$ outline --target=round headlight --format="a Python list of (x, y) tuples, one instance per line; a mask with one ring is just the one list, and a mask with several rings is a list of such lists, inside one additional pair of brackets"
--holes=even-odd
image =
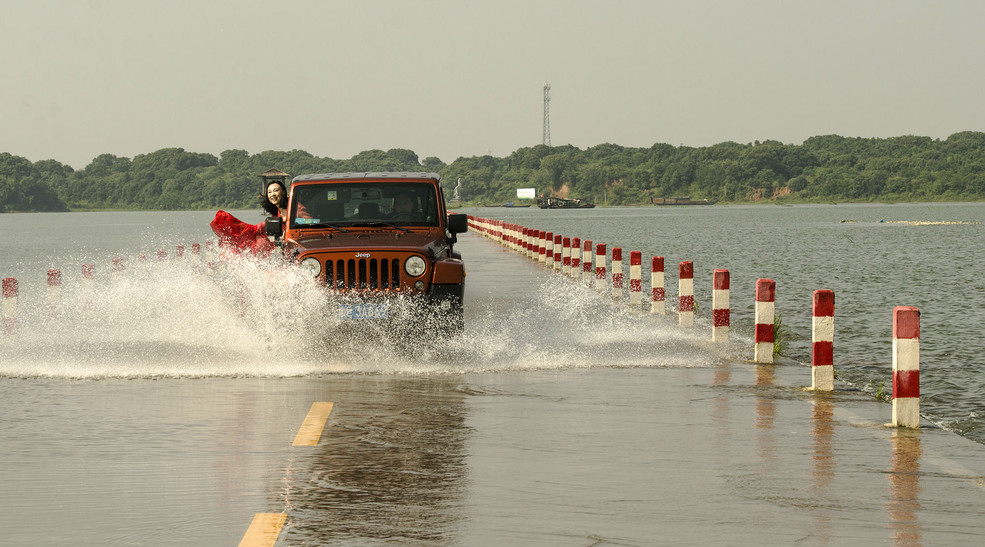
[(301, 268), (306, 272), (310, 273), (312, 277), (318, 276), (321, 272), (321, 265), (320, 261), (315, 258), (311, 257), (307, 257), (300, 262)]
[(424, 273), (426, 269), (426, 265), (424, 259), (418, 256), (412, 256), (405, 261), (405, 270), (411, 277), (418, 277)]

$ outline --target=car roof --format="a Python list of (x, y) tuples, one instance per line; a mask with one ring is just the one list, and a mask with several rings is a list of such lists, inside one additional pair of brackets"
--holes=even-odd
[(440, 181), (440, 177), (437, 173), (429, 172), (344, 172), (342, 173), (331, 173), (299, 175), (292, 179), (292, 184), (296, 182), (313, 181), (340, 180), (367, 180), (378, 179), (409, 180), (432, 179), (436, 181)]

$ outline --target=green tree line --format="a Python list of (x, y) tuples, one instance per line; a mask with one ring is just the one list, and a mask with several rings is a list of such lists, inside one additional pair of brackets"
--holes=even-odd
[(323, 172), (360, 171), (431, 171), (441, 173), (449, 200), (456, 187), (464, 204), (497, 204), (516, 200), (516, 189), (534, 187), (539, 194), (576, 198), (612, 205), (647, 204), (659, 197), (683, 197), (732, 202), (774, 200), (784, 202), (985, 200), (985, 132), (958, 132), (943, 140), (926, 137), (858, 138), (833, 135), (813, 137), (798, 145), (769, 141), (744, 144), (726, 142), (703, 148), (657, 144), (643, 149), (603, 143), (583, 150), (570, 145), (522, 147), (506, 157), (481, 156), (461, 157), (447, 165), (435, 156), (421, 160), (414, 151), (403, 149), (369, 150), (345, 160), (316, 157), (304, 151), (267, 151), (255, 154), (233, 149), (216, 155), (168, 148), (130, 158), (103, 153), (80, 171), (52, 159), (35, 162), (0, 152), (0, 212), (105, 209), (167, 209), (254, 208), (260, 191), (259, 173), (273, 167), (294, 175)]

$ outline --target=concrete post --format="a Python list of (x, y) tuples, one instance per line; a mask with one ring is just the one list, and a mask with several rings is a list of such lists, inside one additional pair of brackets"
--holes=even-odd
[(834, 387), (833, 360), (834, 314), (834, 292), (829, 290), (815, 290), (813, 294), (812, 325), (812, 390), (832, 391)]
[(693, 275), (693, 263), (690, 261), (683, 261), (679, 263), (679, 303), (678, 307), (679, 313), (679, 326), (686, 327), (692, 327), (694, 323), (694, 298)]
[(94, 280), (94, 264), (83, 264), (81, 269), (82, 273), (82, 283), (84, 287), (91, 288), (93, 284)]
[(664, 263), (664, 257), (652, 257), (651, 266), (651, 290), (652, 294), (651, 309), (651, 314), (658, 314), (663, 315), (666, 313), (665, 308), (665, 286)]
[(16, 342), (18, 333), (18, 283), (16, 278), (4, 278), (2, 281), (2, 306), (0, 306), (0, 315), (2, 315), (2, 321), (3, 341), (8, 342)]
[(920, 428), (919, 404), (919, 359), (920, 313), (917, 308), (909, 306), (898, 306), (893, 309), (893, 341), (892, 345), (893, 391), (892, 424), (898, 427)]
[(622, 260), (622, 250), (619, 246), (612, 249), (612, 295), (615, 300), (621, 300), (622, 298), (623, 281)]
[(112, 259), (111, 272), (111, 279), (116, 282), (122, 274), (124, 268), (123, 261), (122, 257), (115, 257)]
[(555, 258), (554, 255), (554, 236), (553, 232), (546, 232), (545, 237), (545, 264), (548, 269), (554, 269)]
[(716, 342), (728, 342), (730, 335), (730, 275), (728, 270), (722, 269), (715, 269), (713, 272), (713, 281), (712, 304), (713, 327), (712, 340)]
[(595, 281), (597, 290), (601, 293), (605, 292), (607, 288), (606, 258), (607, 258), (606, 244), (601, 243), (596, 244), (595, 271)]
[(561, 274), (566, 277), (570, 275), (571, 263), (571, 241), (570, 237), (562, 237), (562, 265)]
[(581, 271), (581, 239), (576, 237), (571, 239), (571, 247), (570, 251), (571, 257), (569, 275), (576, 280), (580, 275)]
[(755, 338), (754, 361), (758, 363), (773, 363), (775, 303), (775, 282), (770, 279), (758, 279), (756, 285), (755, 302)]
[(642, 302), (642, 253), (638, 251), (632, 251), (630, 254), (630, 269), (629, 292), (629, 305), (634, 309), (639, 309)]
[(47, 272), (47, 299), (50, 312), (52, 316), (57, 316), (59, 312), (61, 304), (61, 287), (62, 275), (60, 269), (49, 269)]
[(584, 240), (582, 251), (582, 278), (587, 287), (591, 287), (593, 277), (592, 266), (593, 242), (590, 240)]
[(554, 234), (554, 272), (560, 272), (562, 268), (563, 262), (563, 250), (562, 252), (563, 236), (560, 234)]

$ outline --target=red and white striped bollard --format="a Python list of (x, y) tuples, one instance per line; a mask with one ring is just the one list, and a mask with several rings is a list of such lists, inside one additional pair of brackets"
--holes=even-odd
[(571, 267), (571, 237), (562, 237), (562, 265), (561, 274), (564, 276), (569, 276)]
[(91, 288), (94, 282), (94, 264), (83, 264), (81, 269), (82, 273), (82, 283), (84, 287)]
[(686, 327), (692, 327), (694, 323), (694, 296), (693, 273), (693, 262), (689, 261), (683, 261), (679, 263), (679, 279), (678, 283), (679, 287), (678, 293), (679, 297), (679, 303), (678, 307), (679, 315), (679, 326)]
[(812, 390), (832, 391), (834, 387), (833, 359), (834, 317), (834, 293), (830, 290), (815, 290), (813, 294), (812, 323)]
[(595, 281), (597, 289), (600, 293), (604, 293), (607, 288), (607, 284), (606, 259), (607, 255), (606, 244), (600, 243), (596, 244), (595, 269)]
[(58, 315), (61, 302), (61, 290), (62, 274), (60, 269), (49, 269), (47, 272), (47, 298), (49, 309), (52, 315)]
[(612, 252), (612, 297), (616, 300), (622, 300), (623, 281), (622, 258), (622, 249), (619, 247), (613, 247)]
[(592, 266), (593, 244), (591, 240), (586, 240), (583, 242), (582, 253), (582, 278), (585, 284), (589, 287), (591, 287), (593, 277)]
[(560, 234), (555, 234), (554, 239), (554, 272), (560, 272), (562, 268), (563, 262), (563, 253), (562, 249), (563, 241), (563, 236)]
[(2, 315), (3, 339), (5, 341), (13, 342), (17, 340), (18, 330), (18, 283), (16, 278), (4, 278), (2, 281), (2, 306), (0, 306), (0, 315)]
[(893, 311), (893, 327), (892, 358), (893, 380), (892, 426), (899, 427), (920, 428), (919, 358), (920, 354), (919, 342), (920, 334), (920, 313), (917, 308), (910, 306), (896, 306)]
[(663, 315), (666, 313), (665, 308), (665, 286), (664, 263), (664, 257), (660, 256), (654, 256), (651, 262), (651, 290), (652, 294), (651, 309), (651, 314), (658, 314)]
[(755, 295), (755, 334), (754, 361), (758, 363), (773, 363), (775, 303), (775, 281), (768, 279), (757, 279)]
[(569, 275), (576, 280), (581, 274), (581, 239), (576, 237), (571, 239), (571, 247), (570, 251), (571, 255), (571, 266), (569, 271)]
[(191, 247), (191, 255), (190, 260), (194, 271), (198, 271), (200, 267), (201, 259), (201, 247), (199, 243), (193, 243)]
[(713, 274), (712, 308), (713, 326), (712, 340), (716, 342), (727, 342), (730, 337), (730, 274), (728, 270), (724, 269), (714, 269)]
[(554, 247), (553, 243), (554, 239), (554, 235), (553, 232), (547, 232), (545, 235), (545, 266), (549, 269), (554, 269), (554, 264), (555, 260), (554, 255)]
[(630, 256), (629, 285), (629, 306), (638, 310), (642, 302), (642, 253), (639, 251), (631, 251)]

